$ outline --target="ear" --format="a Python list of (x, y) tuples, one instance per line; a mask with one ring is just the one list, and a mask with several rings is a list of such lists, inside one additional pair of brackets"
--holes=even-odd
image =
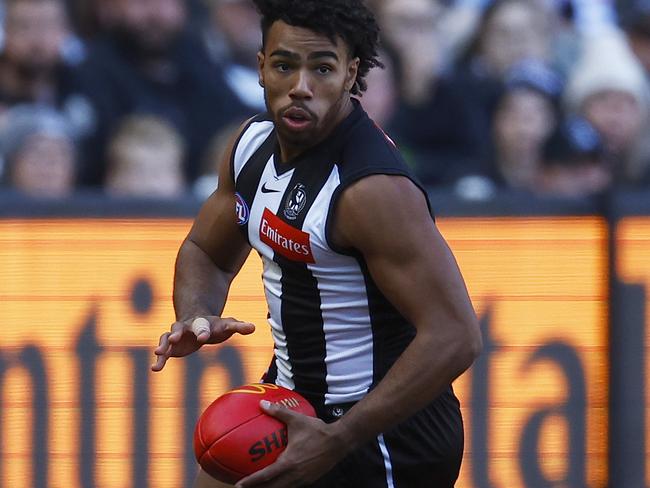
[(263, 72), (265, 60), (265, 56), (263, 52), (259, 51), (257, 54), (258, 68), (258, 75), (259, 79), (258, 81), (260, 86), (264, 88), (264, 76)]
[(345, 86), (346, 91), (351, 91), (356, 81), (360, 62), (360, 58), (356, 57), (349, 62), (347, 69), (347, 73), (346, 77)]

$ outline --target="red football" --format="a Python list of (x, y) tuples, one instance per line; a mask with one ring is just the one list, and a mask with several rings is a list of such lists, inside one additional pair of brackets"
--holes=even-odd
[(262, 411), (259, 404), (260, 400), (267, 400), (273, 403), (278, 403), (297, 412), (315, 417), (315, 411), (309, 402), (296, 392), (276, 385), (263, 383), (245, 385), (227, 392), (216, 399), (203, 413), (197, 422), (194, 434), (194, 450), (196, 458), (203, 470), (219, 481), (232, 484), (244, 477), (273, 463), (287, 445), (287, 430), (285, 424)]

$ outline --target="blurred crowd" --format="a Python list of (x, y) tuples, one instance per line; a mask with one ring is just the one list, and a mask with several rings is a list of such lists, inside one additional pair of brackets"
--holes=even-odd
[[(484, 199), (505, 190), (530, 194), (581, 198), (616, 188), (650, 188), (650, 0), (368, 0), (382, 28), (381, 58), (386, 69), (371, 71), (367, 91), (360, 99), (365, 108), (397, 144), (422, 182), (429, 187), (447, 188), (466, 198)], [(258, 15), (249, 0), (0, 0), (0, 190), (48, 198), (66, 197), (77, 191), (99, 191), (111, 196), (170, 198), (193, 194), (202, 199), (213, 191), (218, 181), (217, 162), (229, 137), (244, 119), (265, 109), (256, 71), (256, 56), (261, 40)]]

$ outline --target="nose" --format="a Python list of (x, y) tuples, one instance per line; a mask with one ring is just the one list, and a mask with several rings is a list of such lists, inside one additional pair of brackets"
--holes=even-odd
[(289, 95), (291, 98), (302, 99), (306, 99), (311, 98), (313, 94), (311, 88), (310, 83), (309, 74), (303, 70), (298, 70), (293, 81), (291, 89)]

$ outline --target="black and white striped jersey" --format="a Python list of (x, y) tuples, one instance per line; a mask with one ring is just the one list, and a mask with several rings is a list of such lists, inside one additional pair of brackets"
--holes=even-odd
[(258, 251), (263, 261), (263, 279), (269, 310), (269, 321), (275, 343), (275, 357), (267, 380), (298, 391), (317, 406), (353, 402), (362, 398), (373, 385), (379, 381), (415, 335), (415, 330), (384, 297), (371, 278), (362, 256), (353, 250), (337, 249), (330, 238), (337, 198), (348, 185), (372, 173), (411, 176), (398, 151), (387, 137), (369, 118), (356, 101), (355, 109), (333, 132), (327, 139), (292, 161), (281, 163), (274, 125), (267, 115), (254, 118), (242, 132), (232, 154), (232, 173), (235, 180), (238, 223), (252, 246)]

